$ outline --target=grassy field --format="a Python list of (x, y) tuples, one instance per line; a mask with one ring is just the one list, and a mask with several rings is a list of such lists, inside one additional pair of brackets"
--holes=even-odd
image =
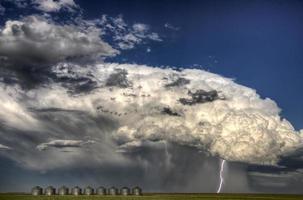
[(256, 199), (257, 200), (296, 200), (303, 199), (303, 195), (268, 195), (246, 194), (248, 195), (242, 194), (218, 194), (220, 195), (214, 194), (148, 194), (141, 196), (101, 196), (93, 195), (95, 196), (74, 196), (70, 195), (66, 196), (50, 196), (52, 197), (44, 196), (33, 196), (29, 195), (11, 194), (0, 194), (0, 200), (200, 200), (198, 199), (205, 200), (209, 199), (212, 200), (222, 200), (220, 199), (227, 200), (245, 200), (247, 199), (252, 200)]

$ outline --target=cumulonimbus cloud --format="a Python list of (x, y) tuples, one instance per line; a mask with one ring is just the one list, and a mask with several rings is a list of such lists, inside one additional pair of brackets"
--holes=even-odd
[[(115, 64), (104, 63), (85, 67), (73, 64), (62, 63), (52, 68), (58, 79), (70, 80), (75, 83), (79, 80), (82, 85), (94, 83), (94, 87), (83, 93), (76, 93), (78, 84), (71, 84), (67, 87), (58, 82), (28, 91), (21, 91), (11, 94), (14, 103), (20, 106), (23, 112), (35, 120), (28, 124), (38, 133), (30, 137), (39, 137), (39, 143), (31, 142), (33, 150), (42, 143), (47, 146), (57, 146), (56, 142), (44, 143), (51, 138), (56, 141), (66, 138), (74, 138), (81, 141), (83, 136), (99, 142), (89, 147), (91, 161), (97, 163), (105, 160), (100, 158), (100, 153), (106, 149), (114, 155), (115, 159), (121, 159), (123, 152), (130, 152), (147, 144), (158, 143), (163, 141), (193, 147), (230, 161), (236, 161), (260, 164), (276, 164), (282, 156), (294, 151), (302, 145), (302, 134), (294, 129), (288, 121), (279, 116), (280, 109), (274, 101), (268, 98), (262, 99), (253, 89), (237, 84), (233, 80), (201, 70), (193, 69), (187, 69), (180, 71), (150, 67), (141, 65)], [(7, 109), (6, 113), (0, 115), (2, 121), (8, 126), (23, 129), (23, 127), (12, 121), (8, 121), (7, 114), (23, 120), (25, 115), (14, 113), (14, 109)], [(65, 164), (63, 156), (57, 156), (57, 163)], [(9, 91), (7, 87), (2, 89), (1, 96), (6, 95)], [(36, 162), (33, 155), (37, 154), (34, 150), (30, 162)], [(24, 159), (18, 155), (14, 155), (14, 159)], [(85, 126), (78, 126), (83, 123), (83, 119), (87, 120)], [(91, 81), (82, 83), (84, 79), (89, 79)], [(87, 156), (87, 153), (82, 153), (78, 156)], [(54, 156), (50, 148), (49, 156)], [(41, 152), (37, 158), (42, 159)], [(18, 145), (12, 147), (18, 150)], [(50, 125), (50, 120), (54, 121)]]

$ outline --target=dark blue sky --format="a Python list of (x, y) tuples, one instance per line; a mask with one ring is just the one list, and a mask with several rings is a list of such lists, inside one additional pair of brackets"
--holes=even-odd
[[(161, 34), (165, 42), (150, 44), (152, 51), (148, 54), (139, 47), (123, 53), (113, 60), (118, 61), (126, 58), (129, 62), (133, 62), (155, 66), (167, 65), (172, 66), (186, 67), (196, 64), (201, 65), (203, 69), (235, 79), (239, 83), (256, 89), (261, 96), (271, 98), (277, 102), (282, 111), (282, 115), (290, 120), (297, 130), (303, 127), (303, 95), (302, 91), (303, 81), (303, 42), (302, 38), (303, 32), (303, 1), (283, 1), (279, 0), (269, 1), (248, 1), (244, 0), (238, 1), (174, 1), (170, 0), (162, 1), (112, 1), (101, 1), (79, 1), (80, 6), (84, 9), (84, 16), (88, 18), (95, 18), (103, 14), (116, 15), (122, 14), (126, 21), (150, 24), (155, 31)], [(166, 22), (180, 28), (178, 31), (170, 32), (162, 28)]]

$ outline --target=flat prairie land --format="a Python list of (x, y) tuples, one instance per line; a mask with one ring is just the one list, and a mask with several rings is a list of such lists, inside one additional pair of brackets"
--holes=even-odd
[(96, 195), (88, 196), (83, 195), (79, 196), (68, 195), (64, 196), (60, 196), (56, 195), (52, 196), (35, 196), (23, 194), (0, 194), (0, 200), (201, 200), (205, 200), (209, 199), (210, 200), (243, 200), (296, 200), (303, 199), (303, 195), (287, 195), (253, 194), (173, 194), (175, 193), (167, 194), (152, 194), (148, 193), (150, 194), (145, 194), (141, 196), (100, 196)]

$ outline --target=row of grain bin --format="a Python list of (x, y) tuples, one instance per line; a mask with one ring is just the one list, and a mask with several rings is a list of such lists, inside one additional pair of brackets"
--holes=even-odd
[(56, 189), (54, 187), (50, 186), (46, 187), (43, 193), (43, 189), (40, 186), (37, 186), (33, 187), (31, 192), (33, 196), (44, 195), (42, 194), (49, 196), (58, 194), (59, 195), (70, 195), (68, 194), (75, 195), (125, 195), (123, 196), (131, 195), (135, 195), (137, 196), (142, 195), (142, 190), (139, 186), (134, 187), (131, 191), (128, 187), (122, 187), (120, 190), (115, 187), (111, 187), (107, 189), (104, 187), (98, 187), (95, 191), (93, 187), (88, 186), (82, 190), (80, 187), (76, 186), (71, 189), (71, 193), (68, 191), (70, 191), (68, 187), (64, 186), (58, 188), (58, 193), (56, 193)]

